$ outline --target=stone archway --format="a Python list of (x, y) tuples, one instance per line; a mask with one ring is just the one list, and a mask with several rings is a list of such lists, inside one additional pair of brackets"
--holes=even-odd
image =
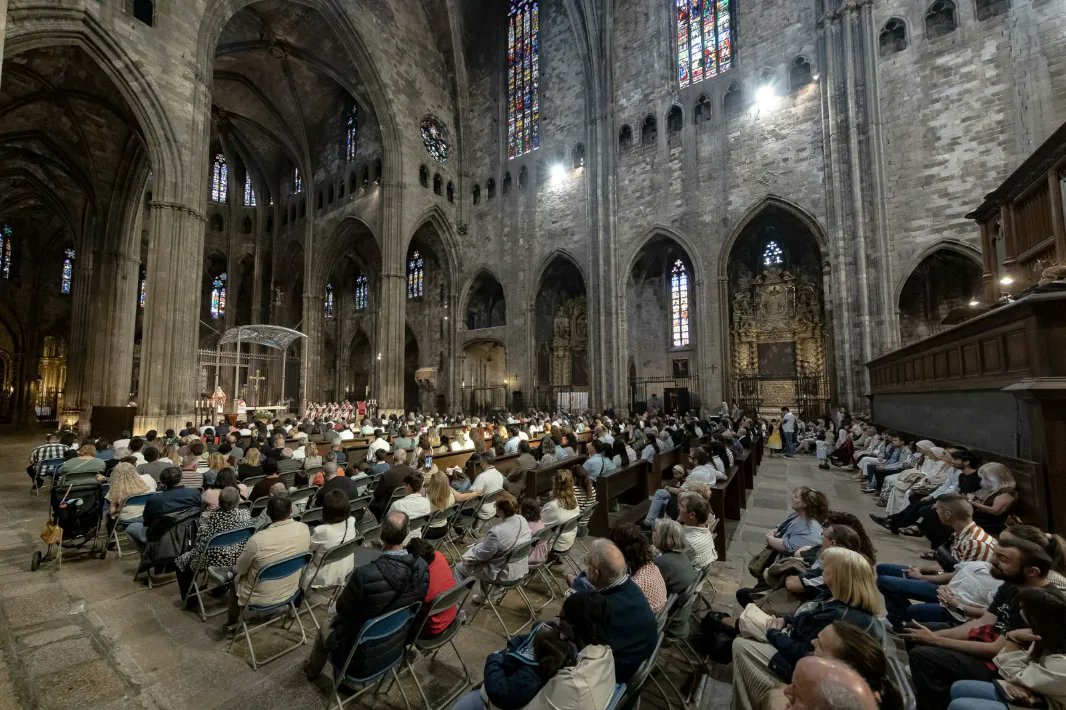
[(503, 286), (492, 273), (482, 270), (475, 278), (467, 292), (463, 317), (463, 321), (467, 330), (476, 330), (486, 328), (500, 327), (506, 325), (506, 303)]
[(786, 405), (803, 416), (813, 417), (824, 413), (832, 400), (831, 353), (831, 327), (827, 321), (823, 279), (824, 263), (818, 239), (806, 222), (790, 211), (769, 205), (749, 221), (732, 245), (727, 262), (730, 367), (732, 395), (745, 411), (771, 413)]
[(479, 339), (467, 342), (463, 347), (462, 366), (461, 409), (467, 413), (485, 415), (495, 410), (508, 408), (507, 397), (508, 388), (511, 384), (507, 361), (506, 347), (500, 341), (492, 339)]
[(904, 282), (900, 290), (897, 303), (901, 344), (905, 345), (934, 334), (953, 324), (962, 321), (971, 314), (971, 302), (978, 298), (982, 292), (981, 266), (974, 255), (956, 248), (942, 246), (927, 254), (914, 268)]
[(543, 408), (585, 409), (588, 404), (590, 376), (589, 363), (588, 304), (585, 278), (576, 263), (565, 254), (557, 254), (548, 261), (541, 274), (535, 300), (533, 329), (535, 348), (535, 406)]
[(365, 331), (358, 329), (351, 338), (348, 350), (348, 368), (345, 386), (345, 398), (355, 401), (362, 401), (368, 398), (369, 393), (372, 359), (373, 358), (370, 341)]

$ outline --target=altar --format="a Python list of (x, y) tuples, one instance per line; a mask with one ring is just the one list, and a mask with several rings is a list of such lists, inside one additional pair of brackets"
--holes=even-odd
[[(306, 335), (298, 331), (280, 326), (266, 325), (247, 325), (231, 328), (221, 335), (214, 354), (214, 392), (205, 400), (210, 418), (224, 417), (232, 423), (239, 419), (247, 421), (258, 411), (270, 412), (275, 416), (282, 415), (290, 411), (290, 403), (284, 396), (289, 345)], [(275, 365), (280, 373), (280, 396), (274, 398), (269, 391), (277, 387), (270, 388), (266, 386), (267, 379), (262, 368), (269, 370)], [(232, 367), (233, 398), (228, 397), (220, 385), (221, 372)], [(249, 350), (248, 346), (262, 346), (278, 352), (272, 356)], [(201, 368), (208, 364), (201, 362)]]

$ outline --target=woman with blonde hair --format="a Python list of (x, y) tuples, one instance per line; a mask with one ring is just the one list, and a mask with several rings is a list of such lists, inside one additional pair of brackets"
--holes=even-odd
[(229, 467), (228, 461), (224, 455), (216, 451), (208, 454), (208, 470), (204, 472), (203, 479), (205, 487), (212, 486), (219, 472), (224, 468)]
[(181, 457), (179, 451), (179, 447), (176, 440), (169, 440), (162, 453), (159, 460), (169, 462), (171, 465), (176, 466), (180, 465)]
[(874, 573), (865, 557), (858, 552), (837, 546), (822, 551), (823, 581), (829, 592), (828, 597), (801, 605), (793, 616), (772, 617), (756, 610), (752, 604), (747, 607), (738, 628), (741, 635), (732, 645), (734, 707), (749, 710), (763, 707), (771, 691), (791, 681), (792, 670), (801, 659), (814, 653), (813, 642), (824, 628), (836, 621), (845, 621), (864, 631), (879, 642), (884, 638), (885, 629), (880, 617), (885, 614), (884, 601), (877, 589)]
[[(574, 492), (574, 480), (570, 469), (563, 469), (556, 473), (553, 483), (552, 498), (541, 509), (541, 520), (547, 528), (557, 524), (564, 524), (577, 517), (582, 513)], [(576, 527), (573, 531), (560, 535), (553, 548), (554, 553), (565, 553), (572, 547), (576, 539), (577, 532)]]
[(305, 455), (303, 465), (304, 471), (314, 468), (318, 468), (323, 466), (323, 458), (319, 453), (317, 445), (312, 442), (310, 442), (305, 445)]
[(123, 507), (125, 503), (130, 497), (152, 491), (131, 463), (121, 462), (114, 467), (110, 479), (109, 493), (105, 496), (109, 503), (108, 511), (107, 530), (109, 539), (116, 522), (120, 520), (125, 523), (137, 521), (142, 517), (144, 504)]
[(246, 478), (263, 474), (261, 463), (261, 454), (258, 448), (252, 447), (246, 452), (242, 461), (238, 466), (237, 471), (238, 479), (242, 481)]
[(981, 483), (981, 488), (969, 497), (973, 508), (973, 521), (989, 534), (997, 536), (1006, 528), (1006, 521), (1018, 496), (1016, 480), (1011, 470), (1004, 464), (997, 462), (989, 462), (982, 465), (978, 470)]
[[(455, 497), (447, 475), (434, 466), (426, 485), (426, 496), (429, 500), (432, 515), (447, 509), (455, 504)], [(448, 529), (448, 517), (434, 518), (430, 525), (426, 528), (422, 537), (428, 540), (435, 540), (445, 536)]]

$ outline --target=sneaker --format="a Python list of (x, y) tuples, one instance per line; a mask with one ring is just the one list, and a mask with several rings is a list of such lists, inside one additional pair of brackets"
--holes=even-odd
[(891, 531), (895, 534), (894, 526), (891, 523), (888, 516), (881, 516), (870, 514), (871, 520), (880, 526)]
[(887, 502), (885, 501), (879, 500), (874, 503), (878, 507), (883, 507), (881, 508), (887, 507)]
[(229, 640), (233, 639), (236, 635), (240, 626), (238, 622), (233, 624), (227, 624), (223, 626), (223, 631), (225, 638)]

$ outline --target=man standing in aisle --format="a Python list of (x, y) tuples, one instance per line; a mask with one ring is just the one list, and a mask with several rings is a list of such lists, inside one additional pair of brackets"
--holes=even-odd
[(795, 415), (791, 413), (788, 407), (782, 407), (781, 429), (784, 448), (784, 456), (787, 458), (794, 458), (796, 425), (796, 420)]

